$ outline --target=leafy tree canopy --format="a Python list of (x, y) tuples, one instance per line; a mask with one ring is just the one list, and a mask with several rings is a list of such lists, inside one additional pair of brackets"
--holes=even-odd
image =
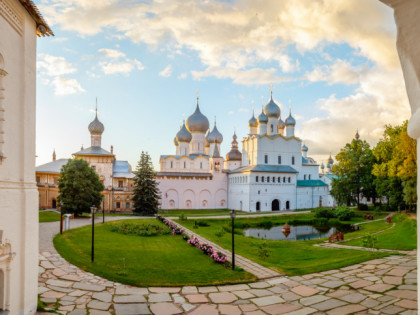
[(69, 159), (68, 163), (62, 167), (58, 181), (59, 195), (57, 199), (59, 203), (63, 202), (63, 211), (67, 213), (72, 213), (79, 215), (85, 212), (90, 212), (90, 207), (94, 205), (99, 208), (102, 197), (101, 193), (104, 189), (104, 185), (100, 182), (98, 174), (89, 166), (88, 162), (82, 159)]

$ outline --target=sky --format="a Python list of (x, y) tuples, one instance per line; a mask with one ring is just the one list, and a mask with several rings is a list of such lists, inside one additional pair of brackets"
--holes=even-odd
[(395, 43), (396, 31), (391, 9), (376, 0), (339, 1), (335, 0), (142, 0), (35, 0), (56, 36), (37, 40), (37, 165), (50, 162), (54, 148), (58, 158), (68, 158), (82, 147), (90, 147), (90, 136), (87, 126), (94, 119), (95, 103), (97, 97), (99, 119), (105, 126), (101, 146), (109, 151), (112, 144), (118, 160), (128, 160), (134, 169), (142, 151), (148, 151), (157, 170), (161, 154), (175, 154), (173, 140), (183, 121), (194, 112), (198, 90), (200, 109), (213, 126), (215, 119), (219, 130), (223, 135), (222, 156), (229, 152), (234, 129), (240, 139), (247, 136), (253, 106), (257, 117), (270, 98), (270, 84), (273, 83), (273, 97), (280, 106), (283, 120), (289, 115), (289, 105), (297, 123), (295, 132), (309, 148), (308, 155), (325, 164), (330, 152), (334, 157), (359, 129), (360, 137), (374, 146), (381, 137), (385, 124), (399, 125), (411, 115)]

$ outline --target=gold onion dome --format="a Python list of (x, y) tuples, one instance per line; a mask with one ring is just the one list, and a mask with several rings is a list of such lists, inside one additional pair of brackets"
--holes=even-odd
[(178, 132), (176, 136), (176, 140), (179, 142), (190, 142), (192, 138), (192, 137), (191, 133), (187, 130), (185, 123), (186, 122), (184, 122), (181, 128)]
[(242, 159), (242, 154), (238, 149), (238, 145), (236, 133), (234, 133), (233, 138), (231, 151), (227, 153), (226, 158), (227, 161), (241, 161)]
[(91, 134), (102, 134), (104, 131), (104, 126), (98, 119), (97, 115), (97, 111), (96, 109), (95, 119), (89, 124), (88, 129)]
[(210, 135), (210, 131), (209, 129), (205, 137), (205, 147), (209, 147), (210, 145), (209, 140), (208, 142), (209, 133)]
[(269, 118), (274, 118), (278, 119), (280, 116), (280, 109), (271, 96), (270, 101), (265, 105), (264, 110), (265, 115)]
[(190, 116), (189, 116), (187, 120), (186, 125), (187, 128), (190, 133), (206, 133), (209, 128), (209, 122), (206, 116), (203, 115), (199, 109), (198, 98), (197, 99), (197, 104), (195, 112)]
[(222, 134), (218, 131), (216, 124), (216, 121), (213, 129), (210, 134), (209, 134), (207, 139), (209, 143), (215, 143), (219, 144), (222, 143), (223, 139), (223, 138)]

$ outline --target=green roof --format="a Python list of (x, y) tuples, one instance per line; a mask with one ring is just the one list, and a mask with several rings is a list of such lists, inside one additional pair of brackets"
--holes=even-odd
[(320, 180), (297, 180), (297, 187), (315, 187), (328, 186), (327, 184)]

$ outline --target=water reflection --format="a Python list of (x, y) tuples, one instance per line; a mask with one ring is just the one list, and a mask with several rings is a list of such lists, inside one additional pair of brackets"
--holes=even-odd
[(299, 226), (291, 226), (290, 233), (284, 233), (283, 226), (277, 226), (270, 229), (253, 228), (245, 229), (243, 234), (246, 236), (250, 236), (255, 237), (260, 239), (281, 240), (288, 240), (293, 241), (308, 240), (324, 238), (328, 237), (336, 232), (336, 228), (323, 226), (322, 228), (317, 228), (312, 226), (304, 225)]

